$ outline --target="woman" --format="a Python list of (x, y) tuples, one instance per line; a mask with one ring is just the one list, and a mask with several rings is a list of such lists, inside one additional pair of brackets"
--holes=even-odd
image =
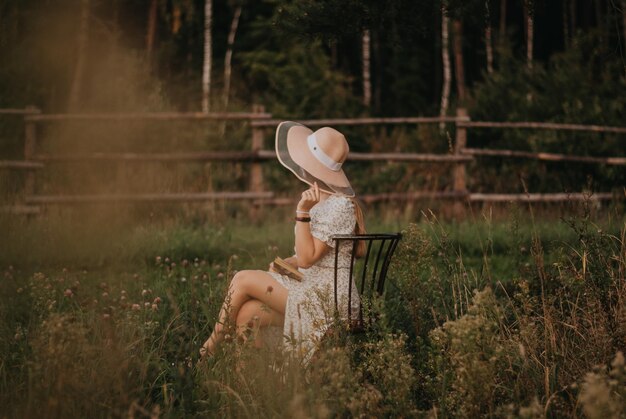
[[(304, 277), (299, 281), (277, 272), (271, 263), (269, 271), (246, 270), (236, 273), (230, 284), (227, 298), (219, 314), (219, 318), (211, 335), (200, 350), (201, 355), (212, 355), (223, 338), (225, 324), (236, 325), (237, 333), (242, 334), (251, 328), (256, 331), (271, 326), (282, 326), (283, 336), (291, 343), (297, 342), (307, 357), (314, 346), (314, 342), (321, 337), (332, 320), (329, 301), (333, 300), (334, 280), (334, 242), (331, 237), (336, 234), (365, 233), (362, 211), (353, 199), (355, 194), (342, 168), (349, 151), (348, 143), (341, 133), (332, 128), (326, 127), (313, 131), (299, 123), (288, 121), (280, 124), (277, 129), (275, 143), (278, 160), (311, 188), (302, 193), (295, 212), (295, 255), (285, 260), (300, 270)], [(346, 314), (348, 289), (350, 254), (353, 245), (344, 241), (339, 248), (338, 291), (339, 303)], [(255, 333), (254, 339), (257, 346), (263, 345), (259, 333)], [(360, 245), (356, 255), (364, 252)]]

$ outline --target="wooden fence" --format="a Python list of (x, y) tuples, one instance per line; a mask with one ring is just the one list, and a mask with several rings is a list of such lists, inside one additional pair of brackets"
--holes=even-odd
[[(273, 192), (265, 190), (262, 168), (262, 162), (275, 159), (275, 151), (263, 149), (263, 140), (267, 130), (273, 130), (282, 121), (274, 119), (260, 106), (255, 106), (250, 113), (179, 113), (173, 112), (155, 113), (103, 114), (43, 114), (33, 107), (22, 109), (0, 109), (0, 115), (15, 115), (23, 117), (25, 126), (24, 161), (0, 161), (0, 169), (25, 170), (24, 198), (20, 204), (3, 208), (8, 211), (23, 213), (36, 213), (41, 205), (104, 202), (189, 202), (213, 200), (251, 200), (256, 204), (286, 205), (295, 203), (292, 199), (276, 197)], [(471, 121), (466, 110), (461, 108), (457, 110), (456, 116), (442, 117), (360, 118), (302, 120), (298, 121), (310, 127), (333, 126), (453, 124), (455, 133), (453, 152), (448, 154), (403, 153), (398, 152), (378, 153), (350, 153), (349, 159), (356, 161), (399, 161), (419, 163), (442, 163), (453, 165), (453, 180), (449, 190), (370, 194), (359, 197), (366, 203), (390, 200), (448, 199), (454, 200), (455, 212), (461, 213), (466, 202), (554, 202), (576, 200), (608, 200), (616, 198), (612, 193), (500, 194), (470, 193), (467, 189), (467, 163), (473, 161), (477, 156), (515, 158), (613, 165), (626, 165), (626, 157), (595, 157), (507, 150), (467, 148), (467, 134), (469, 129), (521, 129), (596, 132), (626, 134), (626, 127), (614, 127), (533, 122), (493, 122)], [(196, 161), (247, 161), (251, 166), (248, 191), (205, 193), (85, 195), (36, 195), (36, 172), (51, 163), (63, 163), (72, 161), (179, 162)], [(49, 155), (37, 153), (37, 125), (73, 121), (136, 121), (140, 120), (183, 121), (238, 121), (249, 124), (252, 130), (251, 147), (249, 151), (219, 151), (163, 153), (82, 153)]]

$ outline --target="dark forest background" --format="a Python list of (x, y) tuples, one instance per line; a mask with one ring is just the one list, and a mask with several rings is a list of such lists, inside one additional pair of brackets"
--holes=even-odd
[[(261, 102), (272, 112), (280, 116), (387, 115), (435, 114), (439, 109), (442, 85), (441, 40), (441, 1), (387, 1), (235, 1), (213, 0), (212, 54), (213, 108), (219, 106), (228, 34), (236, 7), (242, 8), (233, 49), (232, 108), (247, 108), (252, 102)], [(47, 112), (65, 112), (79, 54), (79, 36), (87, 36), (86, 69), (79, 97), (80, 108), (86, 110), (154, 108), (160, 106), (184, 110), (199, 110), (204, 36), (204, 0), (1, 0), (0, 9), (1, 105), (7, 108), (34, 104)], [(626, 58), (623, 25), (623, 6), (619, 0), (537, 0), (532, 2), (488, 0), (450, 1), (448, 7), (451, 19), (463, 22), (462, 41), (466, 85), (469, 89), (468, 105), (494, 119), (510, 117), (575, 118), (577, 122), (617, 123), (622, 115)], [(362, 31), (371, 31), (372, 106), (362, 105)], [(513, 105), (518, 94), (537, 89), (536, 104), (531, 112), (527, 103), (502, 108), (496, 113), (489, 100), (494, 96)], [(526, 69), (526, 13), (530, 12), (534, 18), (533, 70)], [(487, 26), (491, 27), (494, 52), (494, 72), (488, 75), (485, 36)], [(122, 98), (107, 97), (107, 85), (131, 84)], [(152, 103), (146, 99), (129, 102), (134, 90), (159, 96), (164, 102)], [(88, 32), (81, 35), (81, 8), (88, 7)], [(510, 89), (511, 102), (500, 94), (505, 87)], [(579, 100), (587, 111), (574, 113)], [(451, 27), (451, 45), (456, 34)], [(458, 96), (453, 85), (452, 96)]]
[[(439, 115), (445, 79), (443, 51), (450, 53), (450, 98), (444, 113), (454, 116), (457, 106), (467, 107), (472, 120), (503, 121), (548, 121), (623, 126), (626, 109), (626, 13), (623, 0), (534, 0), (360, 1), (264, 0), (258, 1), (212, 0), (210, 111), (249, 111), (259, 103), (276, 118), (314, 118), (319, 117)], [(18, 108), (33, 105), (45, 112), (201, 111), (206, 0), (0, 0), (0, 108)], [(607, 134), (483, 130), (470, 133), (468, 146), (607, 156), (623, 155), (623, 137)], [(602, 191), (626, 184), (624, 170), (619, 167), (530, 163), (524, 167), (497, 160), (497, 167), (474, 180), (473, 190), (499, 189), (486, 185), (496, 172), (515, 180), (521, 171), (528, 174), (528, 183), (537, 191), (581, 190), (583, 184)], [(347, 131), (356, 151), (381, 148), (367, 138), (385, 139), (393, 150), (445, 152), (451, 135), (431, 131), (410, 132), (387, 128), (375, 132)], [(14, 120), (0, 120), (1, 154), (20, 155), (23, 143)], [(371, 84), (365, 86), (364, 34), (369, 34)], [(448, 48), (442, 48), (442, 9), (450, 19)], [(557, 171), (568, 173), (555, 183), (550, 180)], [(231, 53), (231, 77), (224, 71)], [(391, 178), (416, 175), (408, 170)], [(381, 175), (381, 182), (389, 178), (387, 171)], [(236, 32), (232, 28), (238, 14)]]

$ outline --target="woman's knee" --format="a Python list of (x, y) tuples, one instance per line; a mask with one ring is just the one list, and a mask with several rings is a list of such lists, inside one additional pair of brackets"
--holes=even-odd
[(246, 283), (248, 282), (252, 272), (255, 272), (251, 270), (241, 270), (243, 271), (238, 271), (233, 277), (231, 280), (231, 288), (235, 288), (239, 289), (245, 287)]

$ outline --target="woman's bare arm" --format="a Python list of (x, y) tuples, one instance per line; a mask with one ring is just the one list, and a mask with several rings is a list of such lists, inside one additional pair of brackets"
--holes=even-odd
[[(295, 237), (295, 245), (297, 257), (297, 266), (303, 268), (308, 268), (324, 256), (330, 248), (326, 243), (312, 236), (310, 229), (310, 222), (296, 222)], [(309, 211), (313, 206), (319, 202), (320, 198), (320, 192), (316, 183), (313, 187), (303, 192), (302, 197), (297, 207), (299, 211)]]

